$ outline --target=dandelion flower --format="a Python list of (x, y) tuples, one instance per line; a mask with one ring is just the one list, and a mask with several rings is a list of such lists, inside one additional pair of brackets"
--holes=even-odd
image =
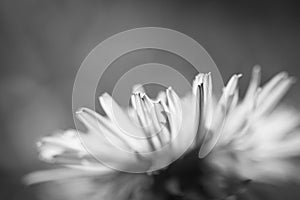
[(254, 67), (251, 81), (244, 98), (240, 100), (238, 89), (238, 81), (241, 75), (233, 75), (224, 88), (220, 99), (216, 99), (212, 94), (212, 81), (210, 73), (197, 75), (193, 83), (192, 91), (181, 99), (171, 87), (158, 95), (157, 99), (153, 100), (148, 97), (141, 86), (135, 86), (131, 98), (131, 107), (123, 109), (107, 94), (103, 94), (100, 98), (100, 103), (107, 116), (101, 115), (87, 108), (81, 108), (76, 114), (78, 118), (87, 128), (86, 132), (71, 130), (57, 132), (40, 140), (37, 145), (39, 150), (41, 160), (62, 166), (56, 169), (34, 172), (24, 177), (27, 183), (33, 185), (44, 185), (52, 190), (51, 195), (65, 199), (100, 199), (111, 200), (120, 199), (124, 200), (145, 199), (234, 199), (241, 193), (247, 190), (247, 186), (251, 181), (256, 182), (271, 183), (272, 181), (299, 180), (297, 166), (293, 159), (300, 155), (299, 114), (293, 109), (277, 105), (295, 80), (291, 77), (281, 72), (260, 88), (260, 67)]

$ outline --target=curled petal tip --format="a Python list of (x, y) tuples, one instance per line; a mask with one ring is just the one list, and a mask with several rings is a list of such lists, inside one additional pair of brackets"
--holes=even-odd
[(132, 94), (133, 95), (140, 97), (143, 97), (145, 94), (145, 92), (141, 91), (133, 91)]
[(79, 111), (78, 109), (75, 113), (76, 115), (80, 115), (82, 112), (81, 108)]
[(132, 93), (139, 93), (140, 92), (145, 93), (145, 91), (142, 85), (141, 84), (138, 84), (134, 85), (132, 89)]
[(85, 112), (86, 112), (86, 108), (80, 108), (74, 113), (77, 115), (79, 115)]
[(237, 78), (241, 78), (243, 76), (241, 73), (239, 74), (236, 75)]

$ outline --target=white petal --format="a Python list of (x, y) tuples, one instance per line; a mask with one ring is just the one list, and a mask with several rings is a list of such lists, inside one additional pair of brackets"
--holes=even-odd
[(111, 173), (116, 173), (112, 169), (102, 166), (103, 167), (99, 167), (97, 171), (90, 171), (74, 169), (66, 168), (54, 169), (50, 170), (38, 171), (28, 174), (24, 179), (24, 182), (29, 185), (46, 182), (53, 181), (83, 177), (89, 177), (99, 176)]
[(264, 98), (260, 96), (264, 96), (264, 88), (261, 92), (258, 98), (259, 98), (258, 106), (257, 107), (258, 115), (262, 115), (272, 110), (278, 103), (287, 92), (288, 90), (295, 81), (295, 79), (291, 77), (285, 77), (287, 78), (283, 78), (273, 89), (274, 90), (269, 91), (269, 94), (263, 99), (260, 98)]
[(212, 137), (218, 135), (221, 130), (222, 134), (212, 152), (205, 159), (213, 163), (221, 169), (229, 173), (255, 180), (256, 181), (268, 182), (275, 179), (286, 180), (292, 179), (300, 182), (299, 170), (293, 158), (300, 156), (300, 133), (299, 129), (300, 117), (299, 113), (286, 107), (282, 108), (275, 108), (280, 100), (294, 81), (293, 78), (288, 77), (286, 73), (281, 73), (273, 78), (260, 90), (259, 88), (260, 70), (255, 67), (244, 101), (236, 103), (236, 100), (228, 98), (237, 91), (237, 75), (230, 80), (225, 89), (217, 107), (214, 111), (214, 116), (222, 116), (222, 109), (218, 109), (222, 104), (225, 109), (230, 107), (229, 112), (226, 113), (226, 120), (223, 129), (220, 130), (216, 129), (218, 120), (213, 120)]
[(279, 73), (275, 76), (269, 81), (265, 84), (260, 93), (257, 101), (257, 105), (259, 106), (271, 92), (281, 81), (287, 78), (287, 74), (286, 72), (283, 72)]
[(107, 115), (119, 129), (130, 135), (137, 137), (144, 138), (145, 135), (143, 131), (134, 124), (133, 124), (131, 120), (127, 114), (111, 97), (111, 96), (106, 93), (99, 98), (102, 106), (104, 110)]
[(252, 71), (252, 73), (251, 80), (246, 93), (244, 100), (247, 100), (253, 98), (255, 96), (256, 92), (257, 91), (260, 84), (261, 74), (261, 67), (259, 66), (255, 66)]

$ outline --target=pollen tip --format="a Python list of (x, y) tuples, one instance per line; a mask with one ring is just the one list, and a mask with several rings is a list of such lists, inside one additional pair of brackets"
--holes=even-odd
[(133, 93), (144, 92), (144, 90), (143, 85), (139, 84), (137, 84), (133, 86), (132, 91)]
[(140, 97), (143, 99), (146, 95), (145, 93), (141, 92), (140, 93)]
[(138, 92), (132, 92), (131, 96), (135, 97), (138, 96)]
[(261, 66), (257, 64), (253, 67), (253, 71), (256, 72), (260, 72), (261, 70)]

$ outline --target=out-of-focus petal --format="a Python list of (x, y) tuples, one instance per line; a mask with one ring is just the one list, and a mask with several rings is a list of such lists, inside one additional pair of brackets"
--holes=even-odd
[(78, 177), (71, 179), (57, 180), (54, 182), (47, 182), (33, 186), (39, 191), (38, 195), (44, 200), (80, 200), (84, 199), (93, 200), (105, 199), (106, 200), (114, 200), (118, 199), (127, 200), (137, 200), (141, 199), (141, 197), (145, 198), (149, 195), (151, 195), (149, 187), (150, 187), (152, 183), (152, 178), (146, 175), (134, 174), (124, 174), (119, 173), (115, 174), (108, 174), (101, 176), (88, 176)]
[[(273, 180), (295, 180), (300, 181), (299, 170), (296, 166), (295, 158), (300, 156), (300, 148), (299, 113), (292, 109), (287, 107), (276, 107), (279, 101), (283, 96), (294, 81), (294, 79), (290, 77), (285, 73), (280, 73), (273, 78), (260, 89), (259, 87), (260, 73), (260, 68), (254, 68), (249, 87), (244, 100), (239, 102), (226, 113), (226, 117), (223, 128), (220, 130), (222, 134), (211, 153), (206, 159), (228, 174), (235, 174), (246, 179), (252, 179), (256, 181), (269, 182)], [(223, 105), (226, 111), (227, 110), (229, 98), (237, 88), (237, 76), (233, 76), (228, 83), (217, 106)], [(216, 123), (212, 132), (213, 135), (221, 134), (216, 131), (217, 125)], [(220, 116), (220, 112), (214, 111), (214, 115)]]
[(23, 179), (26, 184), (30, 185), (39, 183), (38, 184), (46, 182), (62, 180), (71, 180), (75, 178), (84, 177), (91, 177), (89, 178), (110, 174), (115, 172), (111, 169), (99, 164), (97, 170), (88, 170), (90, 171), (77, 169), (67, 168), (61, 168), (48, 170), (40, 171), (33, 172), (29, 174)]

